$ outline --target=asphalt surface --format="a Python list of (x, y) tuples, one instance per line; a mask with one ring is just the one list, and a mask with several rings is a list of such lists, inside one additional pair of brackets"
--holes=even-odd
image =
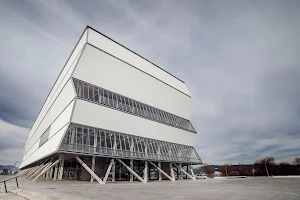
[[(169, 199), (222, 200), (226, 199), (235, 200), (259, 200), (263, 199), (282, 200), (300, 200), (300, 178), (288, 178), (280, 179), (266, 178), (254, 178), (223, 180), (210, 179), (204, 180), (198, 180), (194, 181), (190, 180), (179, 180), (173, 183), (169, 181), (164, 181), (160, 182), (156, 181), (145, 184), (138, 182), (131, 183), (127, 182), (112, 183), (101, 185), (96, 182), (92, 183), (75, 181), (63, 181), (59, 182), (40, 180), (34, 183), (27, 180), (20, 180), (20, 187), (25, 190), (40, 194), (46, 197), (59, 200), (68, 200), (99, 199), (103, 198), (116, 200), (120, 199), (125, 200), (140, 199), (138, 200)], [(14, 187), (12, 183), (10, 187)]]

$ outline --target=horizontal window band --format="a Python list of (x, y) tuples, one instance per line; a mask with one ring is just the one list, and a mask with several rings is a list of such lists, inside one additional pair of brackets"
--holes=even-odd
[(77, 98), (84, 100), (121, 111), (140, 117), (160, 123), (187, 131), (191, 132), (196, 133), (196, 132), (190, 121), (181, 117), (172, 114), (165, 111), (161, 110), (140, 102), (124, 96), (102, 88), (80, 80), (73, 78), (73, 82), (76, 90)]
[(58, 151), (97, 155), (107, 157), (116, 157), (132, 159), (150, 160), (174, 162), (191, 163), (202, 163), (200, 158), (194, 148), (195, 147), (179, 144), (142, 137), (98, 128), (91, 127), (79, 124), (71, 123), (64, 137), (61, 145)]

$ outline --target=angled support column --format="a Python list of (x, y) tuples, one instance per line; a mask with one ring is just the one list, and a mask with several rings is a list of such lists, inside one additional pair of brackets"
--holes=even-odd
[(115, 182), (115, 162), (112, 166), (112, 182)]
[[(52, 179), (53, 174), (53, 170), (54, 166), (53, 167), (52, 166), (48, 172), (48, 179)], [(54, 158), (51, 158), (52, 164), (54, 162)]]
[(39, 173), (45, 168), (51, 164), (49, 161), (48, 163), (44, 164), (36, 170), (35, 171), (32, 175), (31, 175), (26, 179), (31, 179), (32, 178)]
[[(133, 160), (131, 158), (130, 163), (130, 167), (133, 171)], [(134, 174), (130, 173), (130, 182), (133, 182), (133, 175)]]
[(60, 158), (60, 164), (59, 171), (58, 180), (61, 181), (62, 179), (64, 167), (64, 159), (63, 155), (60, 155), (61, 160)]
[(170, 169), (170, 174), (172, 179), (175, 180), (174, 172), (172, 163), (169, 163)]
[(21, 176), (26, 173), (28, 170), (29, 169), (25, 169), (18, 172), (18, 174), (19, 177), (23, 177)]
[(26, 169), (26, 171), (19, 176), (22, 178), (26, 177), (29, 173), (33, 171), (33, 168), (37, 168), (39, 166), (34, 166), (36, 167), (33, 167)]
[(105, 176), (103, 180), (104, 183), (106, 183), (107, 179), (112, 168), (115, 164), (114, 162), (114, 158), (113, 160), (112, 158), (109, 166), (106, 172)]
[(195, 174), (194, 174), (192, 166), (190, 165), (189, 167), (193, 177), (196, 179)]
[(32, 174), (35, 170), (36, 169), (41, 166), (39, 165), (36, 166), (31, 168), (23, 175), (22, 174), (22, 178), (26, 179), (28, 176)]
[(59, 178), (57, 177), (58, 175), (59, 164), (58, 164), (55, 166), (54, 173), (53, 181), (55, 181)]
[(76, 159), (82, 166), (83, 167), (92, 175), (90, 176), (94, 176), (92, 177), (100, 183), (100, 184), (104, 184), (104, 183), (91, 169), (77, 156), (75, 156)]
[(28, 168), (21, 171), (19, 176), (21, 177), (22, 176), (28, 172), (28, 171), (32, 169), (32, 167), (30, 168)]
[[(179, 177), (181, 179), (183, 179), (183, 175), (182, 170), (180, 170)], [(179, 169), (183, 169), (181, 164), (179, 164), (178, 167)]]
[(34, 167), (33, 167), (26, 172), (22, 177), (25, 179), (29, 177), (31, 174), (35, 172), (35, 170), (42, 166), (44, 164), (39, 164), (41, 165), (38, 165)]
[[(93, 156), (92, 159), (92, 164), (91, 168), (93, 169), (91, 169), (94, 173), (95, 171), (95, 156)], [(91, 178), (90, 182), (93, 182), (94, 180), (93, 176), (91, 176)]]
[(144, 181), (147, 182), (148, 182), (148, 170), (149, 166), (148, 165), (148, 161), (145, 161), (144, 175)]
[(180, 169), (180, 170), (190, 178), (193, 180), (196, 180), (196, 178), (192, 176), (184, 170), (181, 166), (181, 165), (174, 164)]
[[(160, 170), (159, 171), (159, 181), (162, 181), (162, 174)], [(162, 169), (161, 168), (161, 162), (158, 162), (158, 168)]]
[[(50, 173), (51, 168), (49, 168), (50, 170), (46, 171), (45, 175), (46, 175), (45, 179), (50, 179)], [(51, 161), (51, 165), (54, 161), (54, 158), (52, 156)]]
[[(159, 167), (152, 162), (150, 160), (149, 163), (155, 167), (156, 167), (160, 174), (162, 174), (165, 176), (173, 182), (175, 181), (175, 178), (170, 177), (167, 173), (166, 173)], [(162, 178), (161, 179), (161, 175), (160, 175), (159, 179), (160, 177), (160, 182)]]
[(50, 165), (43, 169), (41, 173), (32, 180), (32, 182), (36, 181), (36, 179), (37, 179), (45, 173), (51, 168), (56, 165), (60, 162), (62, 158), (59, 158), (58, 160), (53, 163), (49, 162), (51, 163), (49, 163)]
[(143, 179), (135, 172), (121, 160), (119, 159), (116, 160), (118, 161), (131, 173), (139, 180), (143, 183), (147, 183), (143, 180), (145, 179)]

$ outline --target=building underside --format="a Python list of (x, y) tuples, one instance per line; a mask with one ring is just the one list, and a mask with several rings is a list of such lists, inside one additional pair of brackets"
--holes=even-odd
[(149, 181), (156, 180), (160, 181), (166, 179), (172, 181), (177, 179), (190, 178), (196, 180), (192, 169), (192, 165), (203, 163), (194, 148), (194, 147), (135, 136), (97, 128), (71, 123), (60, 146), (58, 153), (45, 158), (21, 170), (18, 174), (23, 178), (35, 181), (39, 179), (60, 180), (69, 180), (92, 181), (97, 180), (100, 184), (104, 184), (108, 181), (112, 182), (119, 181), (139, 181), (145, 183)]

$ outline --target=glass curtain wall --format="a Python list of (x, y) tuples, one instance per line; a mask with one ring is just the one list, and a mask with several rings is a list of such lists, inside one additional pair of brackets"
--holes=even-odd
[(76, 124), (72, 123), (69, 127), (60, 148), (61, 151), (66, 151), (97, 155), (126, 158), (131, 158), (147, 160), (167, 161), (191, 163), (202, 163), (200, 158), (194, 148), (194, 147), (162, 141), (130, 135), (122, 133)]
[(196, 132), (190, 121), (180, 117), (164, 111), (142, 103), (121, 95), (90, 84), (77, 79), (73, 79), (76, 90), (78, 98), (86, 100), (103, 105), (116, 109), (151, 120), (171, 126), (182, 129), (188, 131), (196, 133)]

